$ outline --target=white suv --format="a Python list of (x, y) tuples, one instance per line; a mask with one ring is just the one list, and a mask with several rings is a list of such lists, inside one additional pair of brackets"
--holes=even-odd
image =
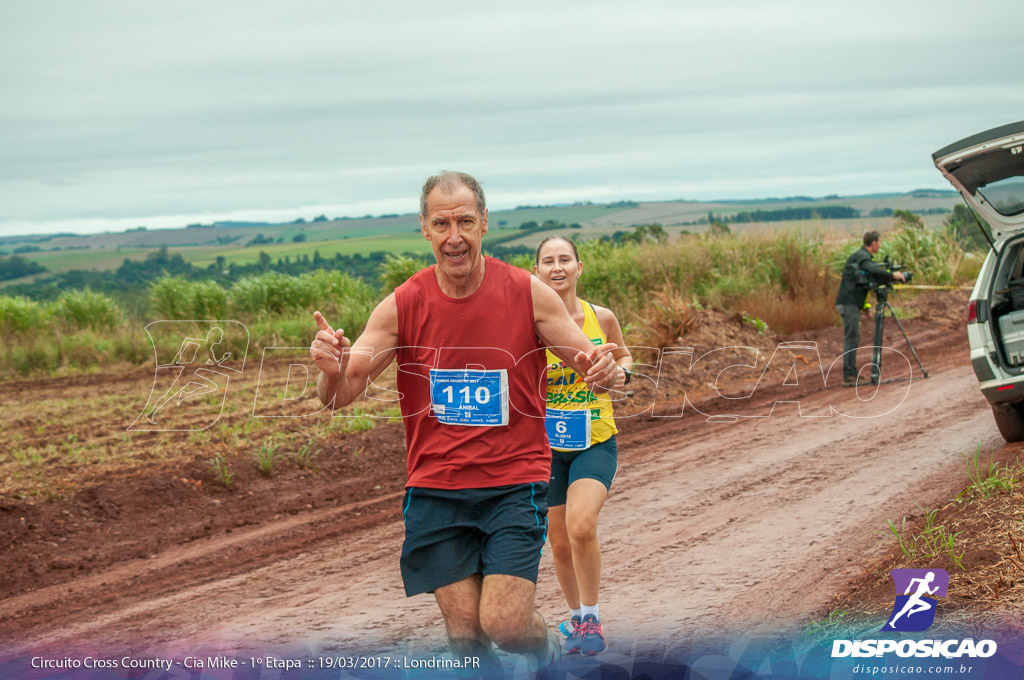
[(932, 155), (935, 165), (961, 194), (976, 216), (988, 222), (992, 229), (991, 239), (992, 247), (981, 269), (970, 298), (968, 313), (968, 336), (972, 366), (980, 382), (981, 390), (991, 405), (999, 431), (1008, 442), (1024, 440), (1024, 120), (982, 132), (944, 147)]

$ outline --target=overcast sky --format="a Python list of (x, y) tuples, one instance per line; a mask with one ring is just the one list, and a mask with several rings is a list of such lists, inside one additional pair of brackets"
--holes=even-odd
[(0, 5), (0, 234), (166, 227), (228, 219), (288, 220), (303, 217), (415, 212), (422, 179), (440, 169), (467, 170), (482, 179), (492, 210), (526, 204), (633, 199), (715, 199), (949, 188), (930, 161), (930, 153), (950, 142), (991, 127), (1024, 119), (1024, 5), (1019, 0), (967, 2), (743, 2), (652, 2), (436, 3), (299, 0), (280, 2), (5, 0)]

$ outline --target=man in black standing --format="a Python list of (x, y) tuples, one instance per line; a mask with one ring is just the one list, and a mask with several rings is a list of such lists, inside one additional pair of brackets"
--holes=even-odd
[(836, 300), (836, 307), (843, 321), (844, 335), (843, 374), (842, 386), (847, 387), (857, 386), (858, 368), (856, 354), (860, 340), (859, 321), (861, 311), (865, 309), (865, 301), (870, 286), (863, 282), (865, 278), (881, 282), (894, 280), (904, 282), (905, 278), (902, 272), (890, 272), (883, 264), (872, 262), (872, 256), (880, 249), (880, 234), (876, 231), (869, 231), (864, 234), (862, 247), (849, 256), (845, 264), (839, 289)]

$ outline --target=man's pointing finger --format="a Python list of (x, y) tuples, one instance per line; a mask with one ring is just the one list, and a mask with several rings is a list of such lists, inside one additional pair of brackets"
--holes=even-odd
[(319, 311), (314, 311), (314, 318), (316, 322), (320, 329), (328, 332), (333, 335), (334, 331), (323, 316)]

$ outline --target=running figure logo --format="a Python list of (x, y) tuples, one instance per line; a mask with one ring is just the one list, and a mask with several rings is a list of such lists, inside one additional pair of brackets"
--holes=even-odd
[(921, 632), (930, 627), (934, 621), (938, 601), (931, 596), (945, 597), (947, 592), (949, 577), (948, 573), (941, 569), (897, 569), (889, 571), (897, 593), (891, 616), (882, 631)]
[[(222, 412), (231, 373), (241, 374), (244, 369), (245, 353), (248, 347), (248, 330), (240, 323), (233, 321), (157, 321), (146, 326), (156, 357), (156, 369), (153, 387), (142, 413), (127, 429), (147, 431), (194, 431), (208, 428), (218, 420)], [(234, 357), (228, 346), (243, 348), (240, 357)]]

